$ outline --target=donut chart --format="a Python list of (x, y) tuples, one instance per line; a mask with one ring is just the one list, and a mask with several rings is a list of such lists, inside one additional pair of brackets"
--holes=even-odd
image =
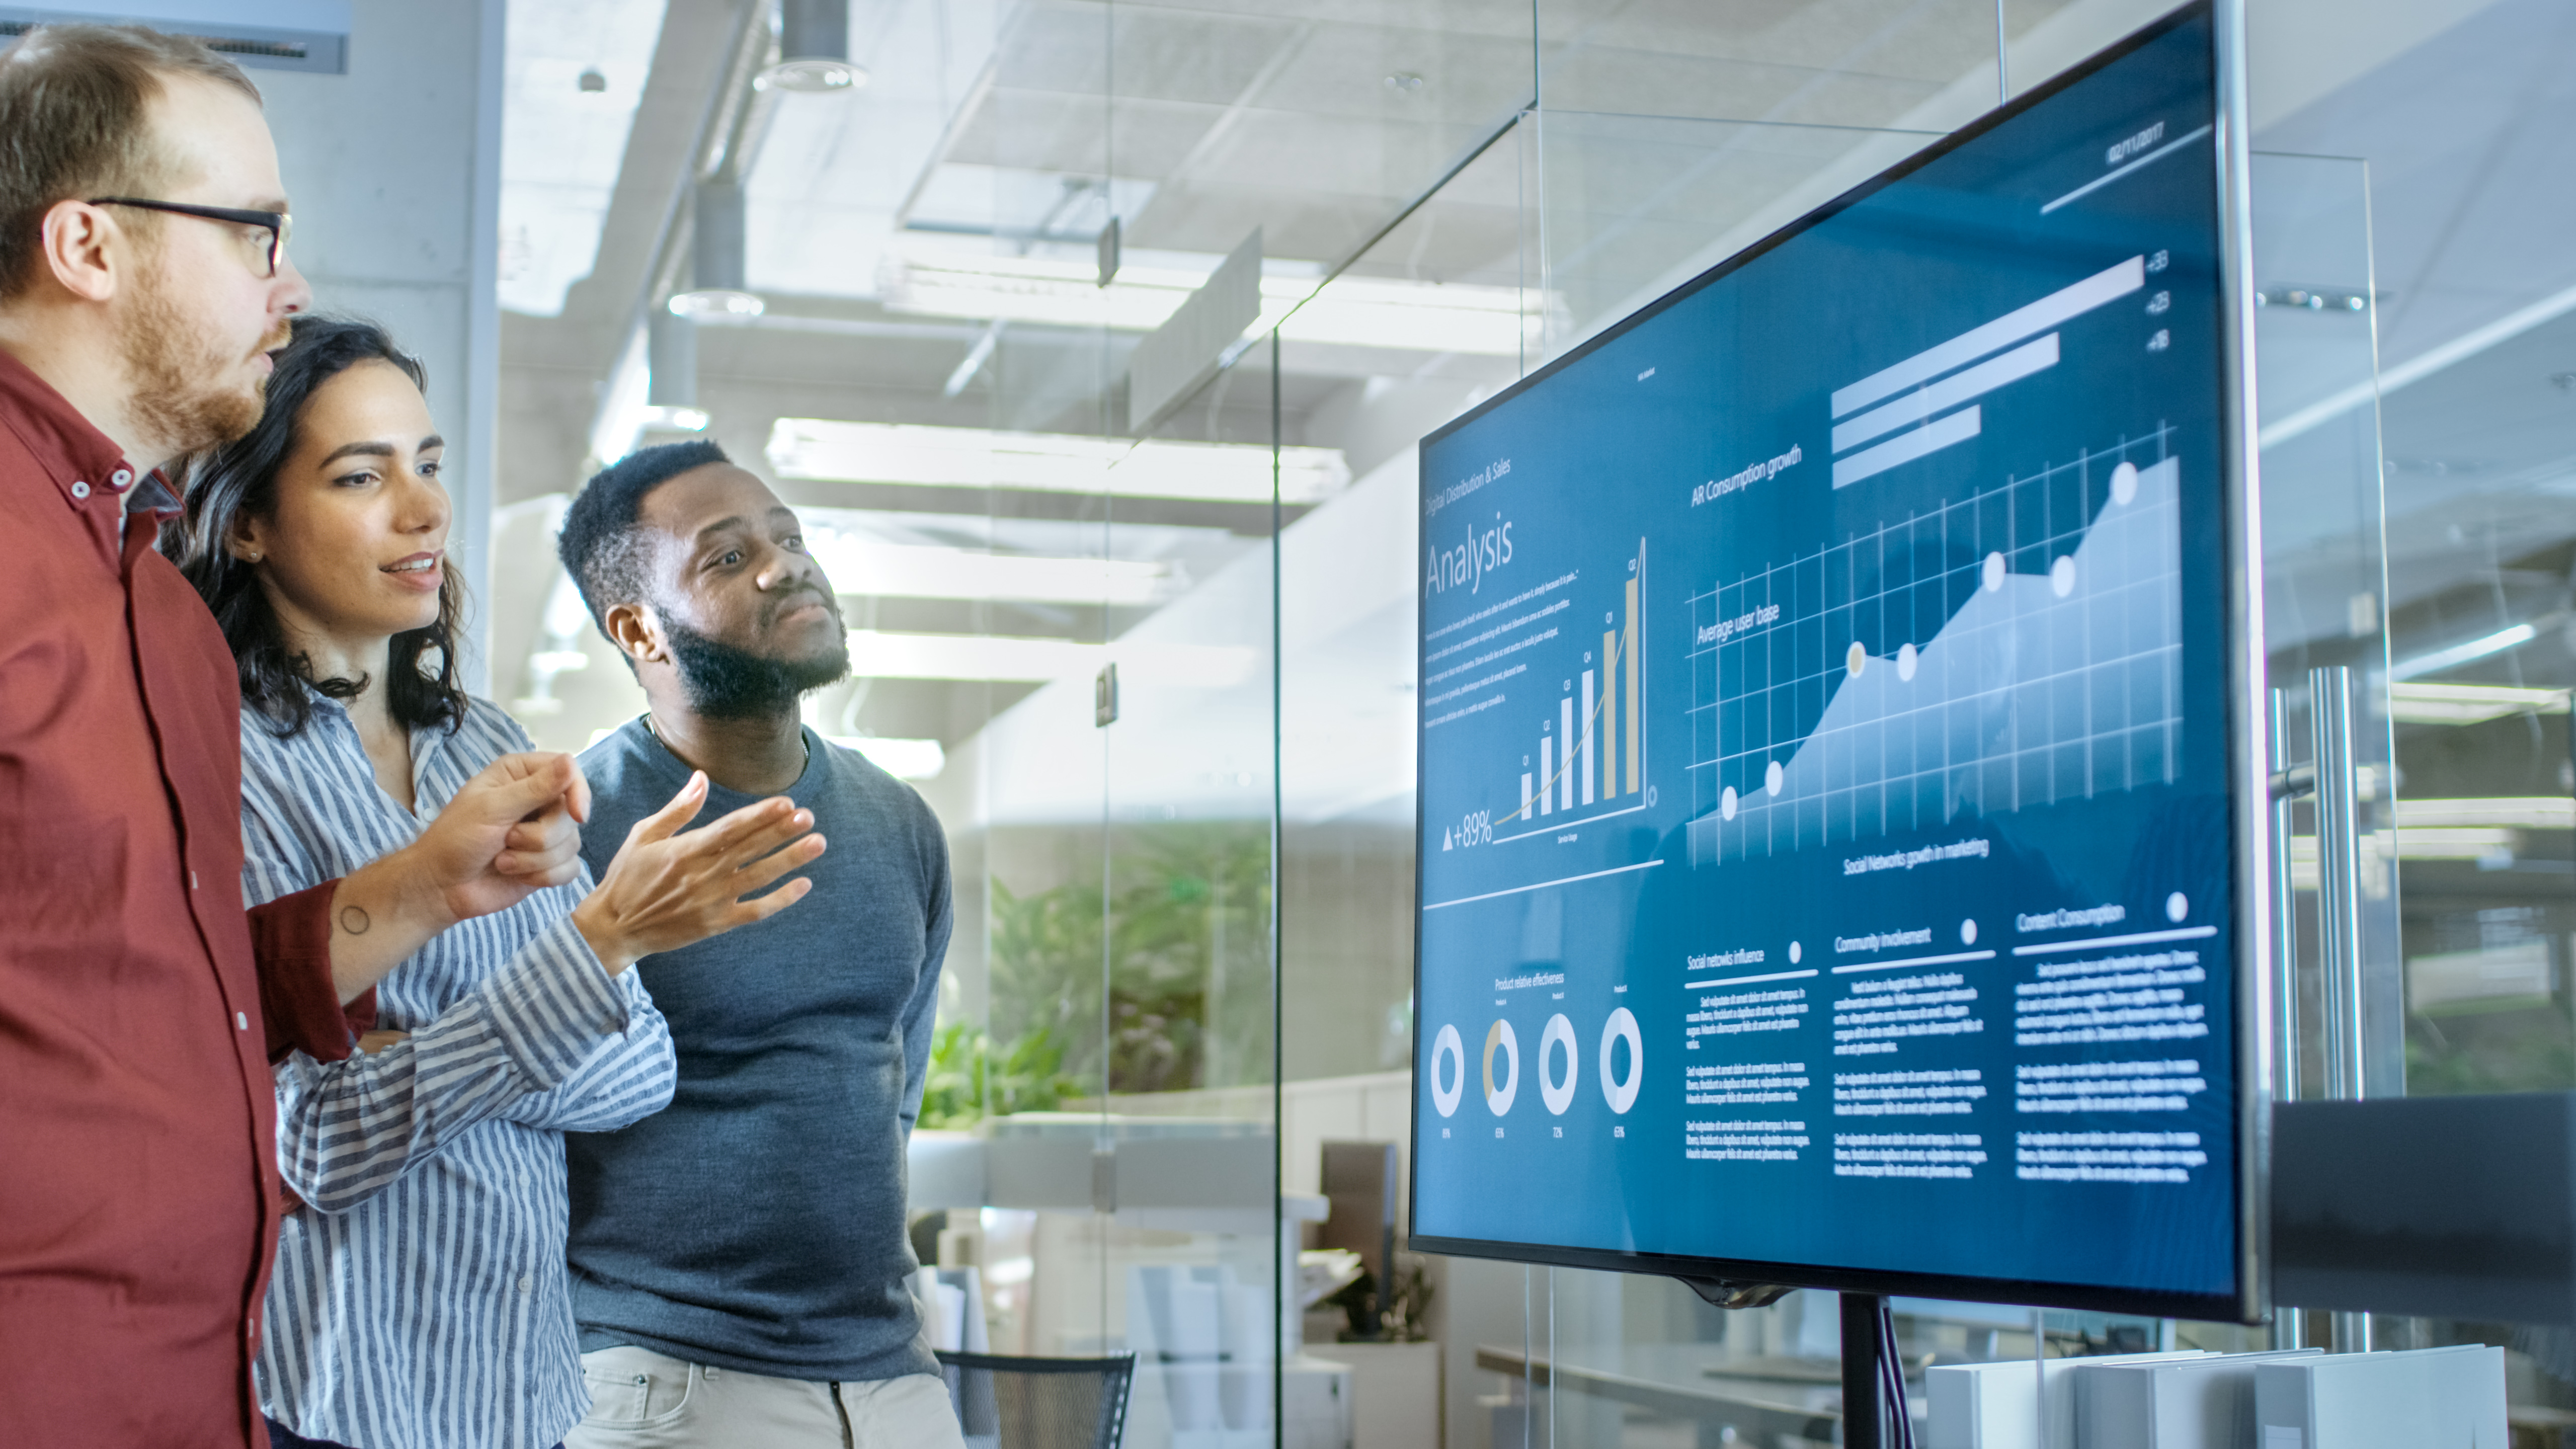
[(1454, 1026), (1444, 1024), (1437, 1035), (1431, 1056), (1430, 1085), (1433, 1104), (1442, 1118), (1452, 1117), (1460, 1104), (1465, 1082), (1462, 1038)]
[[(1489, 1030), (1483, 1052), (1483, 1084), (1486, 1103), (1495, 1116), (1502, 1116), (1508, 1113), (1516, 1097), (1520, 1065), (1515, 1032), (1508, 1022), (1497, 1019)], [(1494, 1069), (1495, 1055), (1498, 1047), (1505, 1056), (1505, 1077), (1500, 1086), (1496, 1085)]]
[[(1550, 1017), (1543, 1029), (1538, 1050), (1540, 1073), (1539, 1089), (1542, 1101), (1551, 1114), (1562, 1115), (1571, 1107), (1580, 1075), (1577, 1042), (1571, 1022), (1562, 1012)], [(1562, 1046), (1565, 1065), (1562, 1080), (1557, 1079), (1552, 1048)]]
[[(1642, 1037), (1637, 1020), (1627, 1007), (1619, 1007), (1611, 1013), (1605, 1024), (1598, 1057), (1600, 1081), (1606, 1102), (1615, 1114), (1626, 1114), (1636, 1102), (1644, 1079)], [(1615, 1077), (1613, 1045), (1623, 1039), (1629, 1047), (1627, 1075), (1623, 1081)]]
[[(1638, 1100), (1644, 1083), (1643, 1034), (1636, 1016), (1626, 1007), (1618, 1007), (1604, 1020), (1597, 1055), (1598, 1080), (1605, 1101), (1614, 1114), (1626, 1114)], [(1551, 1013), (1541, 1029), (1537, 1047), (1538, 1091), (1542, 1103), (1551, 1115), (1562, 1116), (1572, 1110), (1583, 1075), (1579, 1032), (1568, 1013)], [(1482, 1099), (1495, 1116), (1507, 1116), (1517, 1100), (1522, 1065), (1517, 1032), (1508, 1020), (1496, 1019), (1488, 1028), (1481, 1054)], [(1463, 1099), (1465, 1083), (1464, 1038), (1455, 1024), (1441, 1024), (1433, 1037), (1427, 1080), (1431, 1104), (1442, 1118), (1453, 1116)], [(1615, 1048), (1624, 1041), (1627, 1048), (1624, 1064), (1616, 1059)]]

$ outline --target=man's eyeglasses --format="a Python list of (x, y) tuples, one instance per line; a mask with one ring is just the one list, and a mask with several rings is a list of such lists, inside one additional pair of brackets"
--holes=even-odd
[(292, 221), (290, 213), (206, 206), (122, 197), (92, 198), (88, 204), (127, 206), (264, 229), (270, 234), (265, 252), (266, 264), (262, 277), (273, 279), (277, 274), (280, 259), (291, 235)]

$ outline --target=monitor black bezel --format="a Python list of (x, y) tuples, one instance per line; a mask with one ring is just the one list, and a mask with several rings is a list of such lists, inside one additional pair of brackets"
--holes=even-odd
[[(2262, 646), (2259, 522), (2253, 429), (2252, 310), (2247, 202), (2242, 0), (2192, 0), (1821, 205), (1662, 295), (1421, 438), (1422, 452), (1664, 311), (1832, 217), (2197, 18), (2209, 21), (2218, 190), (2213, 253), (2220, 258), (2223, 543), (2230, 589), (2227, 697), (2235, 979), (2237, 1285), (2233, 1294), (2190, 1294), (2096, 1285), (1821, 1266), (1413, 1234), (1407, 1245), (1418, 1251), (1555, 1266), (1664, 1275), (1701, 1283), (1765, 1284), (2206, 1320), (2262, 1321), (2269, 1308), (2265, 1264), (2269, 1097), (2269, 995), (2263, 990), (2269, 946), (2268, 810)], [(1417, 1083), (1408, 1106), (1407, 1223), (1418, 1201), (1422, 1094)], [(1422, 801), (1415, 798), (1414, 1000), (1421, 1000)], [(1418, 721), (1414, 735), (1418, 778), (1423, 735)], [(1425, 624), (1417, 592), (1416, 646)], [(1421, 1020), (1416, 1019), (1414, 1048), (1422, 1061)]]

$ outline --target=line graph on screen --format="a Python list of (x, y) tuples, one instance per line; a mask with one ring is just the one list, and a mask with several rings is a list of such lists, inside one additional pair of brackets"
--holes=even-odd
[(1859, 839), (2176, 779), (2180, 768), (2180, 534), (2172, 429), (2162, 427), (1946, 503), (1693, 595), (1689, 662), (1693, 862)]

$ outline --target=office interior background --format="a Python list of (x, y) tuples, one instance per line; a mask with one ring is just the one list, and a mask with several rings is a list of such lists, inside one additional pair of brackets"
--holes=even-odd
[[(260, 70), (319, 307), (377, 316), (429, 361), (477, 616), (479, 682), (549, 748), (580, 749), (643, 705), (554, 561), (552, 529), (587, 472), (645, 442), (713, 438), (796, 505), (850, 620), (854, 677), (811, 698), (808, 721), (915, 783), (949, 829), (960, 903), (915, 1164), (916, 1243), (946, 1271), (945, 1330), (1013, 1353), (1141, 1352), (1130, 1445), (1307, 1444), (1348, 1413), (1362, 1444), (1677, 1445), (1819, 1432), (1818, 1420), (1710, 1405), (1702, 1368), (1735, 1356), (1829, 1371), (1837, 1336), (1829, 1294), (1722, 1312), (1671, 1280), (1404, 1254), (1400, 1157), (1410, 1108), (1416, 439), (1744, 245), (2155, 17), (2154, 0), (847, 0), (845, 74), (791, 66), (814, 8), (770, 0), (352, 0), (344, 75)], [(2576, 1087), (2576, 753), (2576, 205), (2559, 139), (2576, 125), (2576, 11), (2559, 0), (2252, 0), (2248, 7), (2269, 657), (2288, 735), (2304, 739), (2308, 668), (2352, 664), (2362, 689), (2365, 1090), (2376, 1096)], [(1946, 1362), (2138, 1345), (2260, 1346), (2264, 1329), (1899, 1300), (1905, 1352)], [(2576, 1338), (2563, 1329), (2381, 1318), (2377, 1344), (2504, 1343), (2518, 1437), (2576, 1425)], [(1258, 289), (1258, 318), (1209, 370), (1138, 346), (1208, 282)], [(2290, 858), (2307, 1011), (2317, 1020), (2314, 827), (2301, 806)], [(1302, 1300), (1341, 1289), (1354, 1264), (1359, 1252), (1383, 1317)]]

